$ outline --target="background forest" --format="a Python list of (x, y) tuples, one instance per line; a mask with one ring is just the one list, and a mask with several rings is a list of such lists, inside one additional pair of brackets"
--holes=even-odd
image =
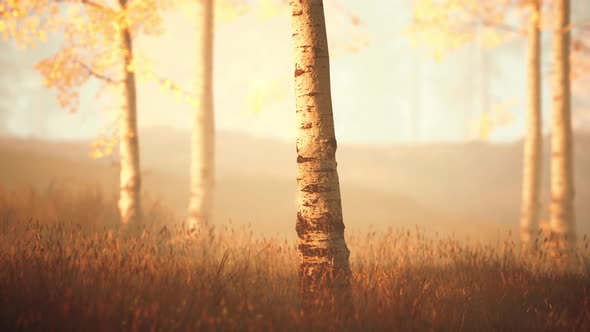
[[(454, 49), (449, 46), (444, 57), (437, 59), (427, 41), (411, 37), (412, 1), (397, 1), (368, 5), (340, 0), (325, 5), (331, 54), (332, 86), (336, 132), (340, 148), (338, 154), (348, 228), (425, 225), (441, 231), (448, 230), (498, 239), (498, 224), (504, 229), (516, 228), (519, 211), (526, 95), (525, 39), (518, 36), (498, 36), (502, 39), (484, 50), (490, 64), (482, 65), (478, 41)], [(260, 232), (293, 235), (291, 219), (295, 212), (293, 179), (295, 171), (292, 154), (294, 150), (294, 112), (290, 112), (293, 97), (291, 39), (287, 3), (263, 1), (218, 10), (215, 35), (214, 98), (217, 136), (216, 143), (217, 184), (213, 223), (251, 224)], [(90, 142), (113, 140), (117, 126), (116, 98), (104, 92), (97, 100), (98, 80), (91, 80), (80, 89), (80, 110), (73, 114), (62, 109), (33, 66), (60, 46), (58, 34), (33, 49), (21, 50), (9, 42), (0, 44), (4, 73), (1, 78), (2, 104), (3, 155), (10, 155), (2, 165), (3, 185), (29, 185), (44, 189), (50, 181), (100, 184), (104, 191), (116, 190), (118, 152), (94, 162), (88, 156)], [(180, 218), (186, 211), (190, 155), (191, 104), (175, 97), (174, 93), (162, 92), (159, 83), (138, 82), (139, 123), (144, 191), (171, 206)], [(193, 82), (195, 47), (177, 46), (179, 40), (196, 40), (194, 13), (179, 9), (163, 12), (165, 34), (140, 38), (137, 48), (148, 56), (155, 71), (187, 90)], [(572, 124), (575, 129), (576, 211), (580, 221), (588, 220), (590, 208), (583, 203), (588, 198), (587, 159), (589, 98), (585, 92), (590, 84), (590, 76), (581, 74), (573, 83)], [(541, 102), (546, 140), (550, 131), (550, 33), (542, 34), (543, 98)], [(590, 10), (582, 1), (572, 1), (572, 22), (589, 22)], [(543, 167), (542, 214), (548, 220), (549, 167)], [(484, 113), (512, 118), (497, 126), (486, 123)], [(550, 144), (544, 144), (544, 166), (548, 162)], [(482, 76), (486, 76), (488, 90), (481, 91)], [(588, 231), (589, 223), (579, 222), (580, 231)], [(482, 226), (490, 231), (480, 232)]]

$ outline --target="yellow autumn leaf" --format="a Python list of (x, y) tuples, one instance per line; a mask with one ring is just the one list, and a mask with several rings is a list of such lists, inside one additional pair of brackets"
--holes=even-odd
[(262, 88), (258, 87), (257, 87), (248, 95), (247, 100), (247, 109), (249, 112), (256, 113), (260, 113), (262, 112), (263, 104), (263, 92)]
[(196, 107), (199, 105), (199, 100), (197, 98), (190, 96), (186, 96), (186, 100), (191, 106)]
[(260, 0), (259, 10), (258, 13), (258, 17), (264, 20), (267, 20), (281, 13), (282, 10), (288, 8), (285, 6), (280, 6), (275, 4), (273, 0)]
[(104, 157), (104, 155), (100, 150), (96, 149), (95, 150), (91, 150), (89, 154), (90, 154), (90, 158), (96, 160)]
[(540, 21), (540, 15), (539, 11), (533, 11), (530, 16), (530, 22), (537, 23), (541, 22)]
[(78, 15), (80, 11), (79, 8), (79, 6), (73, 5), (70, 6), (69, 5), (66, 11), (66, 16), (68, 17), (72, 17)]
[(481, 117), (478, 124), (479, 132), (479, 137), (484, 140), (488, 139), (491, 133), (492, 129), (492, 125), (490, 115), (486, 113), (483, 113)]
[(483, 43), (482, 47), (485, 48), (493, 48), (500, 44), (501, 42), (501, 38), (497, 31), (493, 30), (495, 29), (486, 28), (483, 32)]
[(443, 52), (439, 49), (436, 49), (434, 53), (434, 57), (436, 62), (442, 62), (444, 58), (444, 56)]
[(246, 5), (234, 4), (227, 0), (217, 0), (216, 3), (216, 7), (215, 12), (216, 20), (222, 22), (229, 22), (233, 21), (245, 13), (248, 9)]
[(514, 114), (508, 110), (517, 104), (517, 100), (512, 100), (507, 102), (494, 105), (492, 110), (493, 118), (495, 126), (504, 126), (510, 124), (514, 122)]
[(40, 41), (45, 42), (47, 41), (47, 35), (45, 31), (42, 30), (38, 31), (37, 36), (37, 37)]
[(178, 101), (182, 101), (182, 92), (180, 90), (176, 89), (173, 90), (175, 98)]

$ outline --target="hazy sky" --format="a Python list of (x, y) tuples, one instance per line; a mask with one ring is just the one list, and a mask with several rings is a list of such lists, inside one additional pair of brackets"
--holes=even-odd
[[(408, 0), (386, 1), (369, 1), (342, 0), (338, 1), (360, 16), (363, 26), (354, 26), (342, 12), (327, 4), (326, 13), (331, 55), (332, 90), (337, 136), (341, 143), (383, 143), (409, 140), (409, 104), (411, 81), (417, 77), (407, 67), (418, 54), (402, 31), (410, 16)], [(293, 64), (289, 13), (285, 11), (269, 20), (258, 18), (256, 11), (231, 22), (218, 22), (215, 37), (215, 101), (216, 125), (218, 129), (236, 131), (258, 136), (292, 140), (295, 133), (294, 101), (292, 80)], [(46, 47), (33, 53), (13, 50), (11, 62), (25, 73), (13, 78), (18, 81), (19, 97), (15, 99), (7, 125), (10, 130), (21, 135), (34, 135), (58, 138), (93, 138), (112, 122), (112, 116), (100, 109), (110, 102), (94, 98), (96, 83), (85, 87), (80, 113), (72, 114), (58, 108), (53, 92), (42, 87), (40, 77), (31, 67), (35, 60), (46, 54), (51, 47)], [(420, 130), (424, 140), (451, 140), (462, 139), (464, 132), (461, 116), (461, 101), (477, 90), (477, 72), (466, 60), (476, 52), (474, 48), (466, 48), (440, 62), (434, 62), (427, 54), (423, 54), (424, 70), (420, 82), (422, 88)], [(166, 33), (163, 37), (138, 40), (137, 48), (157, 64), (156, 71), (190, 90), (193, 81), (195, 29), (192, 15), (177, 11), (166, 15)], [(524, 103), (525, 73), (523, 40), (516, 40), (490, 53), (492, 72), (490, 87), (492, 103), (513, 102), (514, 123), (493, 133), (492, 140), (499, 141), (520, 138), (524, 129)], [(191, 107), (160, 91), (154, 84), (139, 83), (139, 126), (162, 126), (191, 129)], [(255, 91), (260, 91), (265, 102), (260, 112), (254, 112), (248, 105)], [(366, 40), (371, 42), (358, 53), (348, 52), (347, 47), (355, 44), (362, 45)], [(545, 87), (544, 112), (547, 116), (549, 111), (548, 83)], [(478, 112), (478, 104), (474, 104), (474, 113)]]

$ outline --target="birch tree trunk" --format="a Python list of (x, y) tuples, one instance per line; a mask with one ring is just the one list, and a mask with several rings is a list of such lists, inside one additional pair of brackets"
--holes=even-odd
[(570, 44), (569, 18), (570, 14), (570, 0), (555, 0), (555, 14), (552, 51), (553, 55), (553, 103), (551, 152), (551, 195), (552, 199), (551, 214), (551, 224), (552, 232), (570, 245), (574, 244), (575, 235), (573, 201), (574, 197), (572, 133), (571, 121), (570, 64), (569, 56)]
[(464, 82), (464, 88), (467, 92), (463, 94), (468, 100), (468, 108), (466, 116), (466, 126), (469, 138), (472, 139), (472, 136), (476, 134), (479, 129), (478, 127), (474, 126), (474, 120), (481, 118), (478, 110), (479, 106), (480, 95), (478, 91), (479, 84), (472, 84), (472, 72), (477, 72), (478, 68), (478, 45), (472, 43), (467, 49), (468, 52), (466, 61), (468, 64), (468, 69), (467, 78)]
[[(419, 142), (422, 102), (421, 104), (422, 86), (423, 81), (422, 76), (423, 58), (421, 52), (417, 50), (416, 54), (410, 54), (410, 70), (409, 77), (412, 77), (412, 84), (408, 87), (412, 90), (409, 92), (410, 100), (410, 141), (415, 144)], [(413, 18), (413, 22), (416, 23), (416, 4), (414, 3), (412, 7)]]
[(411, 67), (414, 71), (409, 75), (413, 76), (411, 85), (412, 91), (410, 92), (411, 98), (411, 103), (410, 107), (411, 117), (410, 125), (411, 131), (411, 139), (414, 143), (418, 143), (420, 138), (421, 109), (422, 75), (422, 68), (423, 66), (422, 61), (422, 57), (418, 54), (411, 57), (412, 64), (411, 62)]
[(488, 51), (483, 46), (483, 41), (480, 46), (479, 53), (479, 88), (480, 108), (481, 116), (486, 114), (490, 115), (491, 101), (489, 88), (490, 72), (490, 64)]
[[(128, 27), (124, 27), (121, 32), (121, 44), (123, 56), (124, 71), (125, 75), (124, 80), (123, 101), (119, 132), (120, 136), (120, 195), (118, 205), (122, 224), (136, 224), (140, 222), (141, 216), (140, 198), (141, 186), (139, 152), (137, 122), (137, 106), (136, 83), (135, 75), (133, 70), (131, 70), (134, 56), (133, 51), (132, 37)], [(127, 0), (118, 0), (122, 10), (126, 7)]]
[(213, 93), (213, 40), (214, 0), (198, 0), (197, 5), (198, 32), (197, 51), (197, 91), (198, 105), (195, 109), (191, 146), (191, 172), (190, 195), (187, 224), (188, 228), (199, 228), (208, 224), (211, 220), (213, 187), (214, 183), (214, 126)]
[(290, 5), (292, 12), (292, 34), (294, 46), (297, 131), (296, 149), (297, 153), (297, 216), (296, 229), (298, 236), (300, 290), (302, 305), (314, 304), (325, 299), (336, 305), (344, 305), (350, 294), (350, 279), (349, 250), (345, 242), (341, 200), (335, 153), (337, 148), (332, 109), (330, 82), (329, 54), (322, 0), (291, 0)]
[(479, 25), (477, 33), (478, 42), (477, 59), (477, 63), (479, 76), (478, 89), (478, 117), (477, 115), (478, 123), (478, 139), (481, 140), (487, 141), (492, 130), (490, 124), (486, 123), (485, 119), (491, 116), (490, 108), (491, 102), (489, 87), (490, 71), (490, 64), (488, 51), (485, 46), (485, 29), (483, 25)]
[(531, 15), (534, 15), (529, 22), (527, 49), (527, 108), (527, 124), (524, 145), (523, 174), (521, 216), (520, 222), (521, 232), (521, 242), (526, 245), (530, 244), (539, 227), (538, 214), (539, 216), (542, 161), (541, 159), (542, 151), (542, 130), (541, 97), (540, 58), (541, 49), (540, 44), (540, 33), (538, 16), (539, 14), (539, 0), (534, 0), (531, 4)]

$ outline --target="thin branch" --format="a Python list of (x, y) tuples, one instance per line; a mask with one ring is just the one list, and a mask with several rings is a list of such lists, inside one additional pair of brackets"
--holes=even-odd
[(81, 3), (85, 5), (93, 7), (104, 10), (107, 9), (106, 7), (94, 1), (90, 0), (82, 0)]
[(365, 24), (364, 23), (358, 15), (354, 14), (354, 12), (345, 6), (341, 4), (338, 0), (330, 0), (332, 1), (327, 1), (337, 10), (338, 10), (348, 17), (353, 25), (357, 26), (361, 26)]
[(521, 34), (521, 32), (517, 27), (502, 23), (496, 22), (492, 22), (484, 17), (479, 13), (475, 14), (475, 18), (479, 20), (483, 26), (500, 30), (517, 34)]
[(86, 64), (76, 59), (75, 62), (81, 66), (93, 77), (106, 82), (114, 84), (119, 84), (123, 82), (123, 80), (116, 80), (112, 78), (105, 75), (99, 73), (92, 68)]
[(195, 96), (194, 94), (181, 88), (177, 85), (171, 82), (173, 81), (169, 79), (161, 76), (157, 74), (152, 70), (150, 70), (151, 75), (153, 75), (160, 84), (167, 85), (164, 83), (169, 82), (170, 82), (170, 87), (173, 91), (177, 91), (184, 95), (188, 97), (194, 98)]
[[(470, 11), (468, 7), (464, 7), (467, 13), (469, 14), (479, 21), (482, 25), (486, 27), (493, 28), (507, 32), (518, 34), (523, 34), (517, 27), (502, 23), (498, 22), (491, 22), (486, 16), (486, 14), (479, 10), (471, 10)], [(508, 7), (509, 7), (509, 3), (505, 3), (503, 7), (502, 7), (500, 11), (507, 11)]]
[(522, 33), (517, 27), (505, 24), (499, 23), (492, 23), (484, 21), (483, 24), (487, 27), (491, 27), (507, 32), (509, 32), (517, 34), (522, 34)]
[(77, 3), (83, 4), (83, 5), (96, 8), (96, 9), (105, 10), (110, 10), (110, 8), (99, 3), (95, 1), (91, 0), (57, 0), (57, 2)]

